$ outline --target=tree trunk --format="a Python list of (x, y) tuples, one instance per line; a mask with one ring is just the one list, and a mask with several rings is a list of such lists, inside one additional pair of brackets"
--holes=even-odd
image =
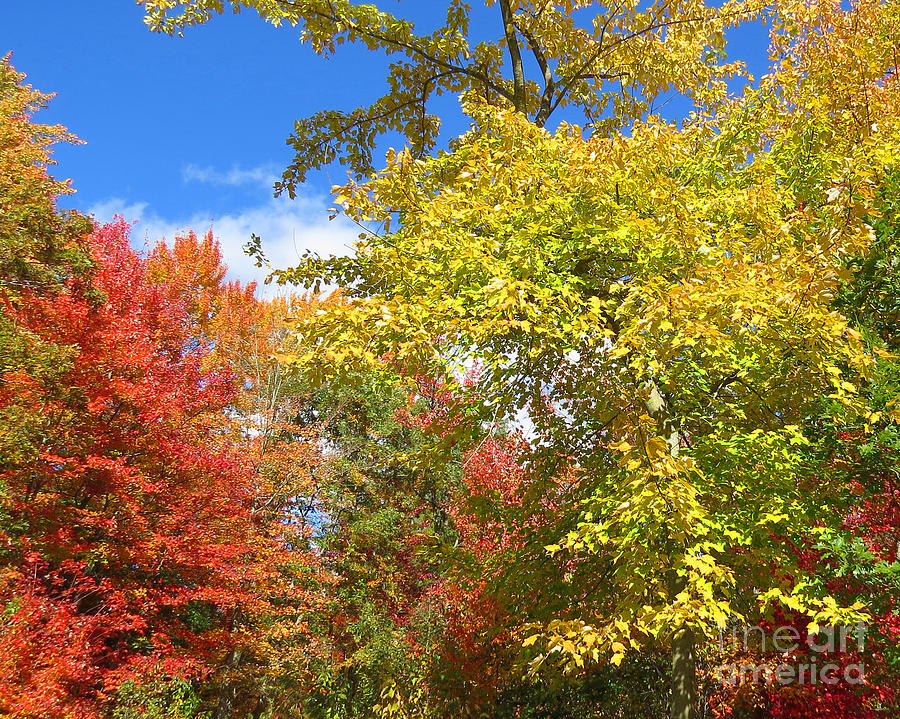
[(225, 665), (226, 669), (225, 675), (218, 691), (218, 699), (216, 707), (213, 714), (213, 719), (231, 719), (234, 712), (237, 684), (228, 677), (240, 662), (241, 654), (239, 650), (232, 650), (229, 654)]
[[(694, 633), (685, 627), (674, 639), (672, 647), (672, 668), (669, 719), (695, 719), (697, 698), (697, 682)], [(678, 457), (681, 441), (680, 430), (670, 412), (665, 398), (654, 381), (650, 380), (649, 385), (649, 395), (645, 403), (646, 409), (657, 425), (657, 429), (666, 442), (670, 456)], [(672, 597), (676, 596), (684, 587), (673, 586)]]
[(672, 649), (672, 669), (670, 703), (670, 719), (695, 719), (697, 698), (697, 682), (695, 648), (695, 638), (693, 632), (689, 629), (684, 629), (675, 639)]

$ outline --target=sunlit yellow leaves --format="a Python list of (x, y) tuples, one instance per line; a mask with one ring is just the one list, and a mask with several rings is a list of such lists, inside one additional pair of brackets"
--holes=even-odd
[(554, 620), (549, 623), (542, 633), (529, 636), (525, 641), (528, 646), (538, 646), (543, 651), (532, 660), (530, 667), (532, 672), (537, 672), (542, 664), (549, 658), (556, 656), (569, 671), (576, 671), (584, 667), (587, 661), (598, 661), (604, 658), (614, 665), (619, 665), (625, 657), (629, 647), (635, 648), (637, 644), (630, 639), (630, 626), (624, 622), (618, 622), (609, 627), (602, 627), (579, 621), (566, 621)]
[[(441, 371), (467, 357), (486, 367), (478, 392), (488, 392), (495, 406), (511, 416), (528, 401), (510, 389), (525, 375), (552, 395), (576, 399), (601, 416), (614, 418), (606, 428), (610, 462), (597, 471), (598, 494), (577, 528), (544, 548), (548, 555), (601, 555), (611, 569), (612, 610), (595, 625), (621, 620), (639, 636), (665, 638), (687, 623), (705, 634), (737, 615), (729, 599), (739, 587), (738, 569), (749, 556), (732, 550), (766, 547), (765, 561), (790, 563), (788, 550), (773, 540), (772, 530), (800, 533), (813, 516), (817, 497), (799, 492), (796, 479), (807, 471), (800, 421), (827, 395), (855, 411), (859, 386), (872, 366), (863, 342), (830, 305), (842, 276), (842, 257), (868, 240), (865, 222), (858, 214), (834, 213), (826, 201), (816, 214), (797, 213), (796, 188), (783, 182), (781, 161), (747, 146), (731, 181), (721, 171), (736, 160), (720, 157), (714, 128), (704, 122), (680, 130), (655, 123), (637, 126), (631, 136), (583, 140), (564, 131), (551, 136), (511, 113), (471, 106), (478, 125), (451, 153), (422, 163), (396, 165), (370, 184), (346, 188), (349, 211), (374, 216), (403, 208), (404, 220), (385, 243), (373, 237), (360, 250), (360, 262), (372, 279), (334, 315), (315, 320), (303, 333), (322, 337), (315, 362), (388, 354)], [(546, 656), (561, 654), (576, 668), (596, 656), (623, 657), (606, 641), (580, 630), (549, 641)], [(645, 409), (650, 378), (672, 402), (674, 422), (686, 440), (678, 456)], [(675, 571), (684, 588), (672, 595), (666, 575)], [(862, 153), (849, 172), (870, 167), (871, 157)], [(835, 173), (848, 172), (843, 148)], [(821, 181), (823, 199), (836, 180)]]
[[(154, 30), (175, 35), (222, 12), (249, 9), (271, 24), (298, 26), (300, 39), (320, 55), (330, 55), (347, 42), (402, 58), (391, 64), (387, 80), (389, 91), (370, 106), (347, 111), (327, 110), (297, 122), (289, 142), (297, 153), (278, 186), (293, 195), (308, 170), (337, 160), (363, 178), (376, 171), (372, 152), (378, 136), (391, 131), (403, 134), (414, 156), (433, 149), (441, 120), (429, 110), (429, 99), (446, 94), (487, 101), (496, 106), (511, 107), (537, 125), (544, 126), (552, 116), (566, 109), (580, 111), (595, 132), (605, 134), (628, 126), (632, 121), (648, 114), (655, 97), (672, 90), (692, 97), (702, 106), (715, 106), (725, 99), (727, 79), (743, 73), (743, 63), (724, 61), (725, 30), (759, 15), (760, 3), (755, 0), (734, 0), (723, 5), (693, 0), (639, 6), (633, 2), (599, 6), (584, 2), (486, 2), (498, 6), (488, 39), (479, 42), (470, 31), (470, 7), (460, 0), (447, 2), (446, 24), (423, 34), (393, 7), (345, 0), (305, 0), (299, 3), (270, 0), (138, 0), (145, 10), (145, 22)], [(457, 186), (475, 193), (485, 177), (468, 168), (461, 168)], [(535, 62), (519, 62), (517, 50), (532, 54)]]
[(664, 439), (657, 437), (652, 437), (646, 441), (644, 446), (647, 456), (651, 462), (659, 462), (669, 457), (669, 449)]
[[(685, 626), (703, 638), (728, 622), (779, 604), (821, 620), (860, 614), (803, 583), (809, 569), (797, 566), (795, 549), (837, 520), (830, 506), (829, 472), (841, 465), (811, 447), (810, 418), (826, 414), (874, 424), (863, 395), (876, 363), (869, 346), (833, 303), (848, 275), (849, 258), (864, 254), (872, 237), (872, 200), (887, 169), (898, 161), (883, 147), (900, 148), (900, 128), (887, 110), (897, 107), (897, 86), (881, 88), (870, 123), (848, 128), (842, 100), (821, 77), (804, 76), (797, 68), (823, 72), (824, 50), (796, 37), (780, 73), (711, 114), (674, 127), (652, 119), (635, 125), (629, 133), (584, 137), (570, 128), (548, 133), (517, 113), (466, 100), (474, 128), (440, 156), (413, 162), (395, 160), (377, 179), (343, 189), (341, 197), (352, 217), (396, 218), (389, 234), (371, 236), (360, 246), (343, 302), (295, 324), (310, 349), (304, 361), (326, 373), (339, 373), (346, 362), (377, 362), (386, 356), (420, 370), (451, 376), (475, 362), (484, 370), (473, 392), (503, 418), (527, 415), (539, 446), (555, 456), (571, 458), (572, 470), (591, 494), (577, 521), (536, 549), (553, 568), (580, 561), (603, 571), (602, 601), (527, 631), (535, 668), (552, 657), (574, 672), (590, 661), (624, 662), (628, 650), (649, 642), (667, 642)], [(783, 8), (783, 16), (799, 28), (826, 25), (828, 32), (847, 33), (846, 18), (833, 7), (822, 18), (798, 5)], [(866, 5), (865, 22), (882, 29), (886, 20)], [(866, 50), (866, 63), (887, 57), (883, 47)], [(847, 82), (871, 86), (869, 70)], [(844, 36), (828, 39), (847, 48)]]

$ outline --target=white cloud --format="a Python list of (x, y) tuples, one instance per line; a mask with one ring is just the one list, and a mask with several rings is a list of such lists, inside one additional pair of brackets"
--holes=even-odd
[(172, 219), (161, 217), (144, 202), (129, 202), (115, 197), (95, 205), (89, 210), (100, 223), (108, 221), (119, 214), (127, 221), (137, 221), (131, 236), (131, 244), (139, 250), (152, 248), (160, 239), (171, 240), (178, 234), (193, 230), (198, 234), (204, 233), (211, 227), (222, 248), (223, 257), (229, 268), (229, 276), (245, 281), (256, 280), (262, 293), (269, 296), (280, 293), (277, 286), (262, 287), (262, 283), (268, 271), (264, 268), (257, 268), (242, 249), (253, 233), (261, 237), (263, 249), (273, 267), (284, 268), (296, 265), (305, 249), (323, 256), (351, 254), (360, 230), (342, 216), (332, 221), (328, 219), (328, 204), (325, 198), (300, 197), (294, 200), (273, 197), (262, 205), (215, 217), (208, 213), (199, 212), (189, 217)]
[(149, 204), (145, 202), (138, 202), (128, 203), (124, 200), (119, 198), (110, 198), (92, 206), (87, 212), (92, 215), (100, 222), (109, 222), (115, 215), (120, 215), (129, 221), (133, 221), (142, 218), (147, 211)]
[(263, 165), (251, 168), (245, 169), (235, 165), (229, 170), (225, 171), (212, 167), (203, 167), (193, 164), (188, 164), (182, 170), (182, 178), (185, 183), (196, 182), (205, 184), (235, 186), (248, 185), (259, 185), (271, 188), (279, 176), (278, 168), (274, 165)]

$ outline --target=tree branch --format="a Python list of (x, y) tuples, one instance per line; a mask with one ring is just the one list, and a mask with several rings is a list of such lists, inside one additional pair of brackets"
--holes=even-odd
[(556, 85), (553, 73), (541, 48), (531, 32), (517, 23), (516, 27), (526, 39), (530, 49), (536, 60), (544, 78), (544, 87), (542, 92), (538, 111), (534, 121), (538, 127), (543, 127), (551, 114), (551, 106)]
[[(420, 46), (391, 37), (370, 27), (363, 26), (348, 18), (344, 18), (332, 13), (326, 13), (316, 10), (305, 10), (308, 15), (323, 19), (338, 25), (343, 25), (357, 33), (362, 37), (382, 43), (387, 46), (404, 50), (446, 70), (478, 80), (515, 105), (515, 98), (513, 94), (493, 81), (488, 75), (472, 67), (456, 65), (433, 54), (427, 52)], [(283, 5), (294, 7), (297, 3), (282, 0)]]
[(527, 103), (525, 91), (525, 81), (523, 63), (516, 33), (516, 28), (512, 12), (510, 7), (509, 0), (499, 0), (507, 46), (512, 65), (514, 90), (513, 95), (513, 103), (516, 109), (523, 114), (527, 114)]
[[(658, 29), (666, 28), (671, 26), (700, 21), (702, 18), (696, 17), (684, 18), (653, 22), (641, 29), (618, 37), (608, 45), (604, 45), (603, 41), (605, 32), (614, 14), (610, 14), (602, 30), (598, 45), (585, 62), (581, 64), (574, 74), (568, 77), (552, 108), (551, 113), (556, 109), (568, 93), (575, 81), (582, 79), (588, 75), (593, 75), (606, 78), (606, 73), (587, 73), (588, 68), (604, 53), (623, 43)], [(622, 78), (620, 73), (617, 77)]]

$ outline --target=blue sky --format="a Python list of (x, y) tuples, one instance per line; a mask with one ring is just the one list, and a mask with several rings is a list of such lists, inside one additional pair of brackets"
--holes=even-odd
[[(295, 29), (268, 26), (252, 14), (222, 16), (177, 38), (153, 34), (143, 25), (141, 9), (128, 0), (1, 0), (0, 5), (0, 53), (13, 52), (13, 63), (37, 89), (58, 94), (39, 120), (65, 124), (87, 144), (56, 149), (56, 176), (73, 178), (77, 193), (63, 202), (106, 220), (116, 213), (138, 222), (132, 238), (137, 247), (189, 227), (204, 232), (212, 223), (235, 275), (247, 279), (260, 276), (239, 250), (252, 231), (261, 235), (276, 265), (289, 266), (304, 248), (327, 252), (346, 250), (358, 233), (347, 223), (328, 221), (329, 188), (346, 177), (341, 166), (313, 174), (297, 200), (272, 199), (271, 184), (292, 156), (284, 141), (297, 118), (328, 108), (350, 109), (383, 93), (386, 62), (380, 55), (344, 45), (334, 57), (323, 60), (298, 42)], [(753, 59), (754, 70), (761, 68), (766, 32), (751, 27), (734, 36), (730, 55)], [(422, 0), (412, 4), (415, 19), (426, 26), (438, 20), (445, 4)], [(466, 129), (462, 119), (451, 114), (445, 130), (454, 134)]]

